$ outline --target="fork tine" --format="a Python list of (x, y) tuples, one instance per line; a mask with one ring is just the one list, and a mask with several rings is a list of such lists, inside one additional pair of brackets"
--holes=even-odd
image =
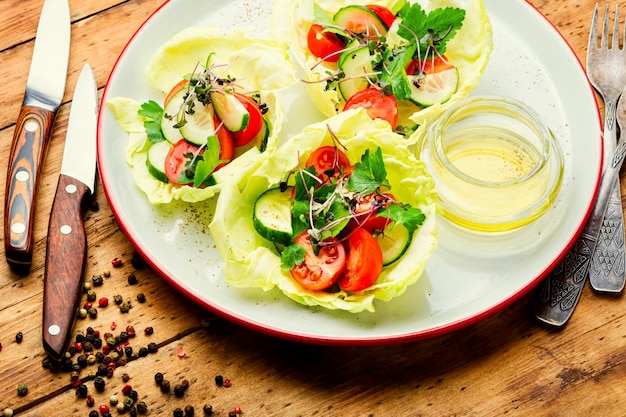
[(608, 39), (609, 17), (610, 19), (608, 4), (605, 7), (605, 12), (603, 20), (603, 26), (601, 38), (601, 49), (608, 49)]
[(596, 3), (592, 20), (588, 44), (588, 51), (589, 51), (593, 48), (597, 48), (598, 34), (598, 26), (597, 28), (598, 20), (598, 4)]
[(613, 30), (612, 41), (612, 48), (619, 48), (619, 25), (620, 21), (618, 4), (615, 5), (614, 20)]

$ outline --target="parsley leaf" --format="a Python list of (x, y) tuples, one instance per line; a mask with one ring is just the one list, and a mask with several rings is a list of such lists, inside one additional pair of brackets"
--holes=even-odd
[(194, 187), (200, 187), (208, 178), (218, 165), (222, 162), (219, 157), (220, 151), (220, 145), (217, 136), (208, 136), (205, 152), (198, 159), (195, 168), (193, 179), (193, 183)]
[(425, 220), (425, 216), (419, 208), (414, 208), (407, 204), (390, 204), (377, 215), (380, 217), (385, 217), (391, 219), (393, 222), (391, 227), (394, 227), (398, 225), (403, 225), (409, 232), (411, 234), (421, 226)]
[(291, 244), (293, 245), (286, 246), (281, 254), (281, 270), (286, 272), (292, 270), (295, 266), (304, 262), (306, 251), (301, 245), (297, 244)]
[(153, 143), (166, 140), (161, 129), (161, 120), (163, 116), (164, 110), (157, 102), (150, 100), (150, 101), (143, 103), (137, 113), (141, 116), (145, 117), (146, 119), (143, 124), (147, 134), (148, 140)]
[(389, 182), (386, 178), (387, 174), (382, 155), (382, 151), (379, 146), (372, 154), (368, 148), (363, 155), (360, 162), (355, 163), (353, 173), (348, 181), (347, 188), (358, 193), (368, 194), (373, 192), (382, 185), (390, 188)]

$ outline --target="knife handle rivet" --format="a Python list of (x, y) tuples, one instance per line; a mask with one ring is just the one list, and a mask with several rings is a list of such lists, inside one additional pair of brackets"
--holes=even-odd
[(11, 232), (15, 233), (16, 234), (23, 234), (26, 229), (25, 224), (20, 222), (16, 222), (11, 225)]
[(65, 189), (65, 190), (68, 194), (72, 194), (76, 192), (77, 191), (77, 187), (73, 184), (68, 184)]
[(35, 132), (38, 128), (38, 124), (34, 122), (30, 121), (31, 122), (27, 122), (24, 126), (25, 130), (32, 133), (33, 132)]
[(72, 227), (68, 225), (62, 225), (60, 229), (61, 233), (65, 235), (70, 234), (72, 231)]
[(18, 181), (23, 182), (27, 182), (30, 177), (29, 173), (25, 170), (18, 170), (15, 175), (15, 179)]
[(59, 325), (53, 324), (48, 327), (48, 333), (53, 336), (55, 336), (59, 334), (61, 330)]

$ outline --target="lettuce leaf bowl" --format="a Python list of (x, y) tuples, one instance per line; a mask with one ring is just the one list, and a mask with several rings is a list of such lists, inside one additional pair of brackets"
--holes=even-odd
[(216, 195), (225, 183), (233, 182), (238, 186), (243, 186), (246, 173), (257, 167), (278, 145), (285, 110), (276, 96), (278, 92), (296, 83), (295, 65), (287, 53), (287, 45), (271, 40), (248, 37), (243, 29), (237, 29), (226, 35), (214, 26), (187, 27), (177, 34), (155, 52), (145, 69), (146, 80), (160, 98), (154, 100), (162, 103), (164, 97), (184, 76), (192, 72), (196, 65), (204, 63), (212, 52), (226, 69), (225, 73), (237, 78), (237, 84), (242, 86), (244, 92), (259, 93), (262, 101), (269, 107), (265, 117), (271, 127), (266, 149), (262, 152), (256, 147), (244, 147), (235, 150), (235, 159), (214, 173), (217, 184), (203, 188), (175, 185), (160, 181), (151, 175), (146, 164), (148, 151), (151, 145), (144, 127), (146, 117), (138, 114), (141, 104), (133, 99), (124, 97), (112, 97), (106, 103), (119, 125), (129, 136), (126, 151), (126, 161), (132, 168), (135, 183), (146, 195), (151, 204), (166, 204), (176, 200), (196, 202), (208, 199)]
[[(427, 13), (434, 9), (451, 7), (464, 9), (466, 13), (462, 26), (451, 40), (447, 44), (445, 54), (451, 64), (457, 68), (459, 76), (457, 91), (445, 102), (422, 108), (404, 100), (399, 101), (399, 116), (398, 123), (420, 131), (424, 125), (438, 116), (450, 105), (468, 96), (478, 84), (486, 67), (493, 47), (492, 28), (483, 0), (417, 0), (408, 3), (418, 3)], [(345, 103), (337, 89), (326, 89), (327, 82), (318, 82), (337, 70), (337, 63), (319, 62), (319, 58), (312, 55), (307, 46), (307, 33), (312, 23), (316, 21), (313, 5), (318, 5), (331, 16), (341, 8), (350, 5), (378, 4), (394, 11), (402, 0), (275, 0), (270, 31), (274, 38), (289, 40), (290, 51), (303, 71), (308, 93), (315, 105), (325, 116), (330, 117), (341, 111)], [(420, 132), (406, 135), (409, 143), (415, 143), (421, 134)], [(391, 29), (387, 38), (398, 37)]]
[[(400, 295), (412, 284), (418, 280), (437, 244), (438, 238), (435, 219), (437, 207), (435, 186), (423, 163), (417, 160), (407, 148), (403, 138), (392, 131), (386, 122), (370, 119), (363, 109), (353, 109), (304, 128), (301, 133), (282, 145), (256, 169), (247, 176), (247, 185), (241, 190), (231, 182), (223, 187), (218, 199), (215, 215), (209, 227), (224, 262), (224, 272), (227, 283), (240, 288), (257, 288), (267, 292), (275, 288), (296, 302), (309, 306), (319, 306), (333, 310), (342, 310), (354, 313), (365, 311), (375, 312), (375, 300), (388, 301)], [(334, 144), (329, 133), (329, 128), (346, 148), (344, 152), (353, 163), (359, 161), (366, 149), (374, 150), (381, 148), (392, 192), (397, 200), (421, 209), (426, 218), (421, 227), (415, 232), (409, 248), (400, 260), (384, 268), (381, 275), (374, 285), (363, 291), (352, 293), (341, 291), (333, 293), (307, 290), (297, 284), (288, 271), (281, 271), (281, 258), (274, 244), (257, 234), (253, 225), (253, 212), (255, 201), (264, 191), (277, 186), (293, 171), (303, 164), (310, 153), (321, 146)]]

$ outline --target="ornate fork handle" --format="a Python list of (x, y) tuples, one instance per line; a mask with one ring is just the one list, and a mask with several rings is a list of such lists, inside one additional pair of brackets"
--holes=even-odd
[(572, 248), (565, 257), (544, 281), (535, 300), (534, 313), (539, 320), (551, 326), (558, 327), (565, 325), (571, 316), (578, 302), (588, 275), (591, 259), (595, 250), (603, 219), (611, 194), (611, 190), (618, 178), (620, 169), (626, 155), (626, 142), (620, 139), (610, 164), (603, 174), (596, 201), (590, 216), (583, 230)]

